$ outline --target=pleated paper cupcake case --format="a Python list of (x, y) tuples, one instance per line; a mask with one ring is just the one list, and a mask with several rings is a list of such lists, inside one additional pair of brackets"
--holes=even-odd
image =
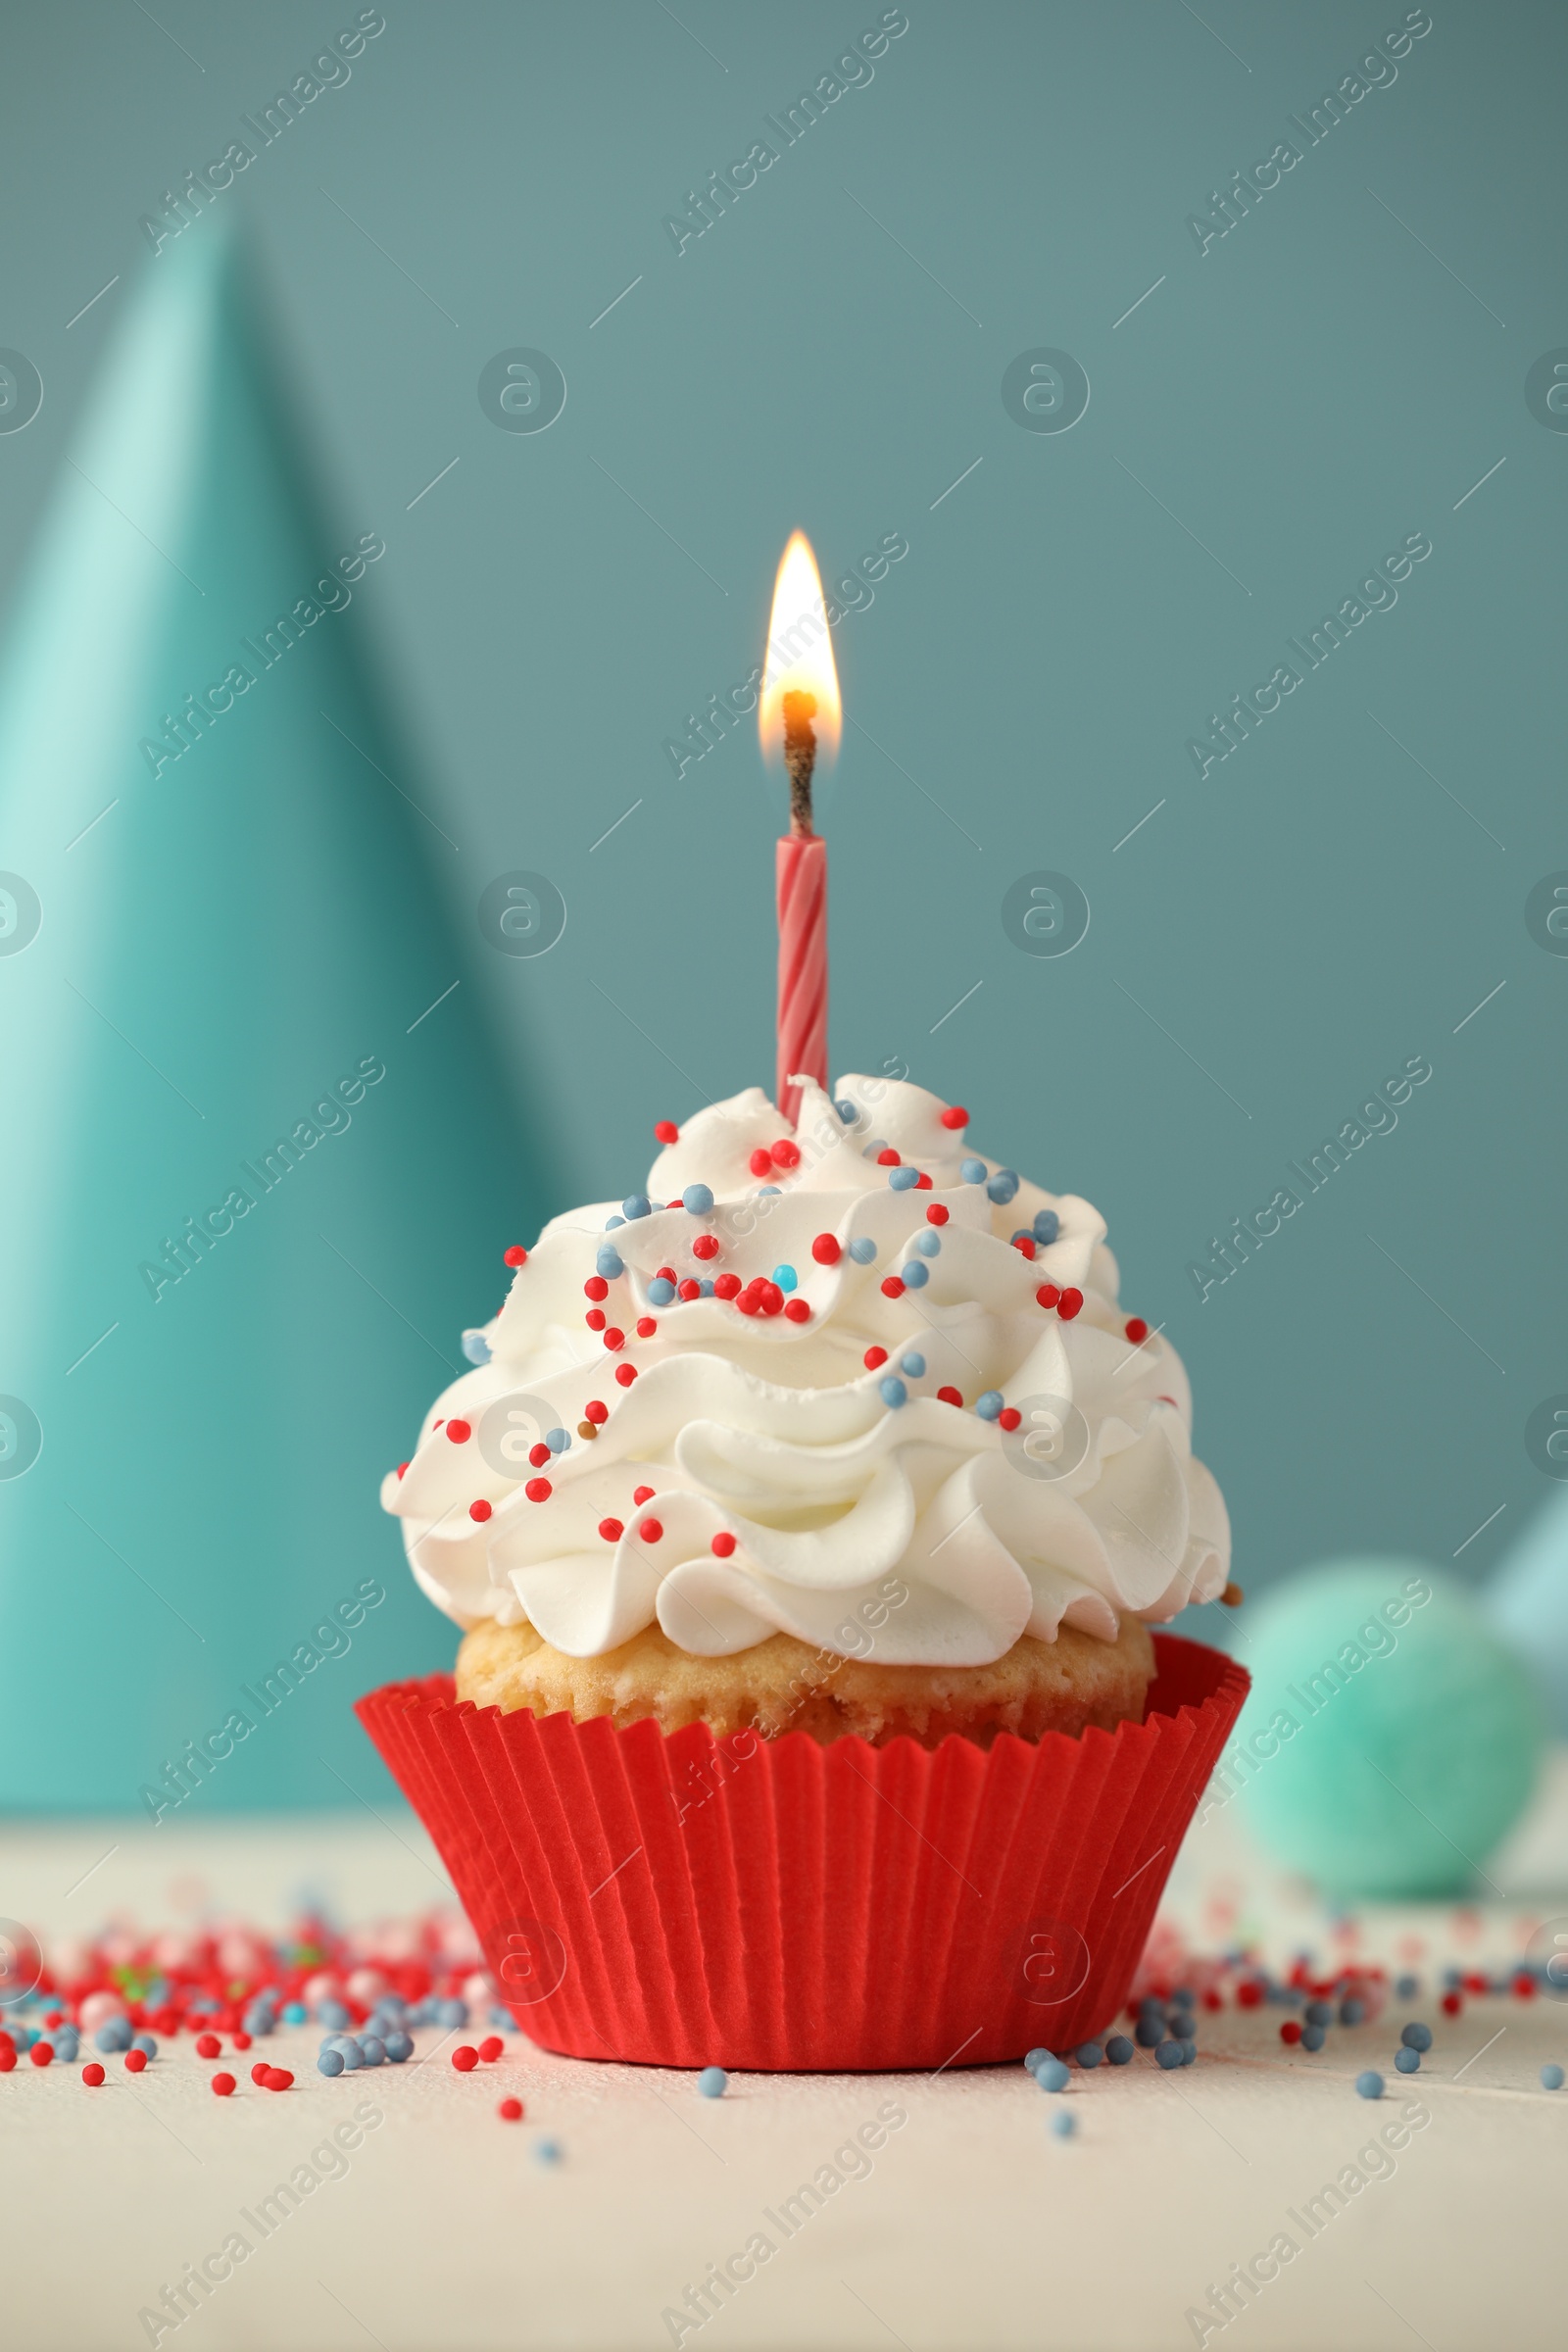
[(930, 1752), (903, 1740), (877, 1750), (853, 1738), (824, 1748), (803, 1733), (773, 1742), (714, 1741), (704, 1726), (666, 1737), (650, 1721), (628, 1729), (456, 1704), (449, 1678), (387, 1687), (360, 1701), (359, 1715), (437, 1844), (518, 2025), (542, 2045), (583, 2057), (767, 2069), (883, 2069), (1013, 2059), (1035, 2044), (1067, 2049), (1109, 2026), (1122, 2004), (1179, 1842), (1247, 1690), (1247, 1677), (1217, 1651), (1157, 1636), (1159, 1675), (1145, 1722), (1032, 1743), (1004, 1735), (987, 1751), (956, 1736)]

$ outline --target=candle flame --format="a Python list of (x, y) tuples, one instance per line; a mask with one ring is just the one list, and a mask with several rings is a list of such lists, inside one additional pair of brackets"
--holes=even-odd
[(784, 741), (784, 697), (792, 693), (809, 694), (816, 706), (810, 721), (816, 737), (819, 763), (837, 756), (842, 726), (841, 698), (820, 579), (811, 547), (802, 531), (792, 533), (779, 565), (770, 613), (762, 688), (759, 703), (760, 733), (764, 758), (776, 763), (782, 757)]

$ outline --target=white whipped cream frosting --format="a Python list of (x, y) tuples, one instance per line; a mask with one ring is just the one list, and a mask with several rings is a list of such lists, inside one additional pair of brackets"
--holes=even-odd
[[(530, 1623), (560, 1651), (585, 1657), (610, 1651), (655, 1621), (688, 1653), (729, 1655), (782, 1631), (833, 1652), (875, 1655), (885, 1663), (979, 1665), (1003, 1656), (1022, 1634), (1052, 1641), (1063, 1621), (1111, 1642), (1126, 1614), (1158, 1624), (1227, 1585), (1229, 1522), (1215, 1480), (1190, 1450), (1190, 1387), (1178, 1356), (1158, 1334), (1130, 1342), (1102, 1219), (1085, 1200), (1044, 1192), (970, 1150), (936, 1097), (907, 1082), (849, 1075), (831, 1099), (808, 1081), (793, 1129), (758, 1088), (697, 1113), (653, 1163), (644, 1216), (608, 1202), (556, 1217), (517, 1270), (500, 1313), (465, 1344), (481, 1360), (435, 1400), (410, 1463), (382, 1485), (419, 1585), (459, 1625)], [(745, 1312), (716, 1295), (664, 1303), (662, 1268), (682, 1283), (792, 1271), (809, 1317)], [(597, 1302), (584, 1292), (607, 1246), (624, 1265)], [(1052, 1211), (1060, 1230), (1030, 1258), (1012, 1243)], [(877, 1154), (891, 1151), (931, 1184), (896, 1190)], [(754, 1152), (796, 1144), (799, 1163), (754, 1174)], [(1044, 1285), (1083, 1295), (1071, 1320), (1037, 1298)], [(585, 1319), (596, 1304), (625, 1345), (613, 1352)], [(694, 1186), (711, 1192), (713, 1208), (663, 1207)], [(811, 1245), (824, 1234), (840, 1246), (835, 1263), (818, 1262)], [(881, 1286), (913, 1265), (914, 1280), (894, 1298)], [(527, 1454), (553, 1434), (558, 1450), (538, 1465)], [(693, 1254), (702, 1236), (718, 1240), (717, 1255)]]

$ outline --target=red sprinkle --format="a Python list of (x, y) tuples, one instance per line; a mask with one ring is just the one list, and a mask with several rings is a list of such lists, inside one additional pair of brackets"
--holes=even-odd
[(950, 1219), (950, 1211), (946, 1205), (934, 1202), (926, 1209), (926, 1222), (938, 1226), (946, 1224)]
[(210, 2033), (203, 2033), (196, 2040), (195, 2047), (197, 2056), (210, 2059), (220, 2055), (221, 2043), (218, 2036)]
[(1056, 1305), (1062, 1294), (1058, 1286), (1049, 1281), (1038, 1288), (1036, 1295), (1037, 1303), (1043, 1308), (1048, 1309)]
[(504, 1251), (504, 1261), (508, 1266), (518, 1267), (525, 1263), (528, 1255), (527, 1250), (521, 1246), (511, 1246)]
[(1084, 1304), (1083, 1294), (1075, 1288), (1067, 1288), (1062, 1291), (1057, 1305), (1058, 1317), (1063, 1320), (1071, 1320), (1077, 1316)]
[(529, 1449), (528, 1459), (531, 1466), (536, 1469), (543, 1468), (551, 1459), (551, 1448), (541, 1441)]
[(760, 1177), (769, 1174), (773, 1165), (771, 1154), (767, 1149), (759, 1147), (752, 1152), (749, 1158), (749, 1167), (752, 1174)]
[(224, 2097), (231, 2096), (236, 2087), (234, 2077), (226, 2072), (220, 2072), (211, 2077), (211, 2088), (215, 2094)]
[(1512, 1990), (1515, 1996), (1524, 1999), (1535, 1998), (1538, 1988), (1535, 1979), (1527, 1973), (1520, 1973), (1515, 1976), (1512, 1982)]
[(17, 2062), (17, 2055), (13, 2046), (2, 2046), (0, 2050), (0, 2073), (8, 2073), (15, 2070)]
[(617, 1383), (624, 1387), (629, 1387), (637, 1377), (637, 1366), (628, 1362), (624, 1362), (616, 1367), (614, 1376)]
[(585, 1318), (586, 1327), (591, 1331), (602, 1332), (606, 1327), (608, 1318), (602, 1308), (594, 1307), (586, 1311)]
[(933, 1182), (929, 1174), (922, 1171), (917, 1176), (914, 1190), (933, 1190)]
[(514, 2096), (507, 2096), (498, 2103), (498, 2115), (503, 2121), (515, 2122), (522, 2120), (524, 2111), (522, 2102)]
[(456, 1418), (447, 1422), (447, 1434), (451, 1443), (460, 1444), (466, 1442), (471, 1435), (471, 1426), (466, 1419)]
[(1264, 1986), (1254, 1979), (1246, 1979), (1237, 1986), (1236, 1999), (1239, 2007), (1250, 2009), (1260, 2006), (1264, 1997)]
[(540, 1503), (550, 1498), (553, 1489), (550, 1481), (541, 1477), (529, 1480), (524, 1487), (525, 1495), (530, 1502)]
[(961, 1394), (958, 1390), (950, 1386), (944, 1386), (937, 1391), (938, 1400), (945, 1401), (951, 1405), (961, 1406), (963, 1401)]
[(93, 2062), (86, 2065), (82, 2070), (82, 2081), (88, 2087), (97, 2087), (105, 2082), (105, 2071), (101, 2064)]
[(664, 1532), (662, 1521), (650, 1516), (639, 1523), (637, 1532), (640, 1539), (647, 1544), (655, 1544), (662, 1540)]
[(734, 1553), (736, 1546), (736, 1539), (732, 1533), (720, 1532), (711, 1538), (710, 1548), (713, 1554), (720, 1558), (728, 1558)]
[(1021, 1234), (1012, 1241), (1011, 1246), (1028, 1259), (1032, 1260), (1036, 1253), (1037, 1245), (1033, 1237)]
[(247, 2051), (252, 2045), (253, 2036), (242, 2031), (237, 2031), (232, 2034), (231, 2037), (235, 2050), (242, 2052)]
[(478, 2051), (470, 2045), (460, 2045), (451, 2053), (451, 2062), (455, 2070), (466, 2073), (472, 2071), (478, 2062)]
[(891, 1299), (896, 1299), (905, 1294), (906, 1286), (901, 1278), (896, 1276), (887, 1276), (880, 1285), (882, 1293)]
[(584, 1406), (584, 1417), (598, 1425), (602, 1425), (609, 1419), (609, 1408), (603, 1401), (591, 1400)]
[(1020, 1425), (1021, 1415), (1016, 1408), (1006, 1407), (998, 1416), (999, 1426), (1004, 1431), (1010, 1432)]
[(1279, 2029), (1279, 2038), (1288, 2045), (1295, 2045), (1300, 2043), (1302, 2028), (1298, 2020), (1291, 2019), (1284, 2022)]
[(876, 1158), (876, 1164), (889, 1167), (901, 1164), (900, 1155), (896, 1150), (888, 1147), (878, 1152)]
[(740, 1292), (736, 1298), (735, 1302), (739, 1311), (749, 1316), (755, 1316), (761, 1312), (762, 1303), (760, 1294), (754, 1288), (749, 1286), (746, 1290)]
[(596, 1274), (584, 1283), (584, 1294), (592, 1302), (603, 1302), (608, 1296), (609, 1288), (608, 1280)]
[(692, 1254), (701, 1261), (710, 1261), (719, 1254), (720, 1245), (716, 1236), (710, 1233), (704, 1233), (697, 1236), (692, 1243)]
[(951, 1131), (964, 1127), (968, 1122), (969, 1115), (965, 1109), (959, 1106), (951, 1106), (940, 1113), (940, 1122), (943, 1127)]
[(291, 2071), (273, 2067), (270, 2067), (265, 2070), (262, 2086), (275, 2092), (285, 2091), (294, 2085), (294, 2077)]
[(137, 2074), (145, 2070), (147, 2063), (146, 2051), (133, 2047), (124, 2054), (124, 2065), (127, 2072)]
[(655, 1496), (655, 1490), (643, 1484), (634, 1490), (633, 1499), (634, 1505), (640, 1506), (644, 1503), (653, 1500)]
[(783, 1169), (792, 1169), (799, 1165), (801, 1157), (800, 1147), (791, 1139), (782, 1139), (772, 1145), (770, 1156), (774, 1165)]
[(651, 1316), (645, 1316), (638, 1319), (636, 1329), (638, 1337), (646, 1340), (655, 1336), (658, 1328), (657, 1319)]
[(842, 1248), (836, 1237), (828, 1233), (820, 1233), (811, 1242), (811, 1254), (815, 1262), (824, 1265), (833, 1265), (841, 1259)]
[(496, 2035), (490, 2035), (479, 2045), (478, 2054), (481, 2060), (487, 2063), (495, 2063), (503, 2054), (505, 2045), (501, 2037)]
[(806, 1300), (797, 1298), (787, 1300), (783, 1310), (787, 1318), (798, 1324), (803, 1324), (810, 1319), (811, 1308)]
[(270, 2062), (263, 2061), (254, 2064), (251, 2070), (250, 2078), (253, 2083), (258, 2086), (264, 2086), (267, 2075), (270, 2071)]
[(679, 1128), (670, 1120), (661, 1120), (656, 1123), (654, 1130), (656, 1140), (663, 1146), (674, 1145), (679, 1139)]
[(1443, 1995), (1440, 2005), (1445, 2015), (1457, 2018), (1463, 2011), (1463, 1998), (1458, 1991), (1450, 1990)]
[(400, 1481), (405, 1476), (410, 1464), (406, 1461), (397, 1466), (397, 1475)]
[[(468, 1515), (472, 1521), (483, 1524), (493, 1516), (493, 1505), (487, 1500), (481, 1498), (473, 1501), (468, 1507)], [(248, 2040), (236, 2035), (235, 2040), (236, 2047), (248, 2046)]]
[(1125, 1336), (1128, 1342), (1136, 1346), (1140, 1345), (1148, 1338), (1150, 1327), (1144, 1318), (1134, 1316), (1125, 1323)]
[(732, 1273), (724, 1273), (714, 1279), (714, 1296), (726, 1301), (733, 1299), (740, 1294), (742, 1287), (740, 1277)]
[[(52, 2044), (46, 2040), (40, 2040), (32, 2045), (28, 2053), (31, 2062), (35, 2067), (46, 2068), (52, 2063), (54, 2052)], [(143, 2053), (132, 2053), (139, 2056)]]
[[(669, 1266), (662, 1266), (657, 1269), (657, 1278), (668, 1280), (673, 1284), (676, 1280), (675, 1270)], [(680, 1205), (680, 1203), (673, 1203), (670, 1205)]]
[(623, 1524), (618, 1518), (607, 1517), (599, 1522), (598, 1533), (608, 1543), (615, 1543), (619, 1541), (624, 1531)]
[(678, 1296), (683, 1300), (695, 1299), (701, 1296), (701, 1284), (695, 1279), (689, 1277), (682, 1280), (677, 1287)]
[(611, 1351), (617, 1351), (625, 1346), (625, 1334), (616, 1327), (608, 1327), (603, 1334), (603, 1345)]
[(863, 1359), (865, 1368), (874, 1370), (887, 1360), (888, 1351), (879, 1346), (874, 1345), (866, 1349)]

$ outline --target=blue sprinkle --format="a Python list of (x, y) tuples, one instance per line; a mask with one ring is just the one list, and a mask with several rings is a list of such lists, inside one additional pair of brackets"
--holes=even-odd
[(1321, 2026), (1309, 2024), (1303, 2027), (1301, 2034), (1300, 2046), (1308, 2052), (1319, 2052), (1325, 2045), (1327, 2037), (1326, 2030)]
[[(133, 2034), (130, 2047), (143, 2052), (150, 2061), (157, 2056), (158, 2044), (154, 2036), (147, 2033), (143, 2032)], [(60, 2055), (57, 2036), (56, 2055)]]
[(317, 2061), (317, 2071), (326, 2078), (336, 2078), (344, 2072), (344, 2060), (342, 2054), (334, 2048), (327, 2047), (321, 2050)]
[(713, 1279), (710, 1278), (702, 1278), (699, 1283), (700, 1295), (704, 1298), (711, 1298), (715, 1295)]
[(887, 1172), (887, 1179), (890, 1189), (900, 1192), (915, 1188), (918, 1182), (919, 1171), (911, 1165), (901, 1164), (890, 1168)]
[(79, 2037), (72, 2028), (64, 2026), (53, 2031), (52, 2038), (55, 2058), (58, 2062), (70, 2064), (74, 2062), (79, 2054)]
[(618, 1214), (612, 1214), (606, 1221), (604, 1230), (608, 1232), (623, 1227), (627, 1221)]
[(1196, 2039), (1189, 2036), (1182, 2039), (1180, 2045), (1183, 2054), (1182, 2059), (1183, 2065), (1190, 2066), (1196, 2062), (1198, 2052)]
[(329, 2046), (337, 2051), (342, 2060), (345, 2071), (357, 2071), (362, 2068), (365, 2062), (359, 2043), (350, 2036), (339, 2036)]
[(892, 1410), (902, 1406), (907, 1401), (907, 1391), (904, 1382), (896, 1377), (888, 1376), (879, 1383), (879, 1393), (885, 1404)]
[(1144, 2016), (1162, 2017), (1165, 2013), (1165, 2003), (1156, 1996), (1148, 1995), (1143, 1997), (1139, 2004), (1139, 2015)]
[(757, 1198), (772, 1197), (777, 1198), (782, 1197), (782, 1192), (780, 1187), (772, 1185), (766, 1185), (760, 1188)]
[(698, 2078), (697, 2087), (699, 2094), (708, 2099), (722, 2097), (727, 2089), (728, 2078), (726, 2071), (716, 2066), (710, 2066), (702, 2070)]
[(1011, 1201), (1018, 1190), (1020, 1181), (1016, 1173), (1008, 1169), (1002, 1169), (990, 1178), (986, 1186), (987, 1195), (995, 1203), (1004, 1204)]
[(701, 1184), (694, 1184), (685, 1188), (682, 1197), (682, 1205), (692, 1215), (705, 1215), (712, 1210), (714, 1203), (713, 1194), (708, 1186)]
[(480, 1367), (491, 1360), (492, 1352), (490, 1343), (482, 1331), (475, 1329), (465, 1332), (462, 1337), (462, 1347), (464, 1354), (469, 1362)]
[(413, 2052), (414, 2044), (411, 2036), (404, 2031), (394, 2031), (386, 2034), (384, 2041), (385, 2055), (390, 2063), (399, 2064), (406, 2062)]
[(1414, 2049), (1401, 2045), (1396, 2052), (1394, 2061), (1396, 2071), (1407, 2076), (1419, 2071), (1421, 2062), (1420, 2053)]
[(469, 2019), (468, 2005), (460, 1997), (450, 1997), (437, 2002), (435, 2023), (446, 2029), (460, 2029), (467, 2026)]
[(1059, 1236), (1060, 1220), (1056, 1211), (1048, 1208), (1037, 1211), (1033, 1224), (1034, 1237), (1040, 1246), (1048, 1247), (1055, 1242)]
[(1565, 2078), (1563, 2066), (1553, 2063), (1548, 2063), (1542, 2066), (1539, 2078), (1543, 2087), (1550, 2091), (1560, 2089), (1563, 2085)]
[(1004, 1408), (1004, 1399), (1001, 1392), (989, 1391), (984, 1393), (976, 1399), (975, 1411), (982, 1419), (995, 1422)]
[(131, 2029), (127, 2020), (122, 2017), (108, 2019), (94, 2035), (94, 2046), (105, 2055), (117, 2054), (129, 2048), (131, 2044)]
[(1396, 1986), (1396, 1995), (1401, 2001), (1409, 2001), (1417, 1997), (1419, 1990), (1419, 1981), (1414, 1975), (1406, 1975), (1398, 1980)]
[(1319, 1999), (1308, 2002), (1303, 2013), (1305, 2024), (1318, 2027), (1328, 2027), (1334, 2022), (1332, 2005), (1326, 2001)]
[(555, 2166), (563, 2161), (563, 2151), (559, 2143), (551, 2139), (543, 2139), (536, 2144), (534, 2152), (537, 2161), (548, 2166)]
[(1384, 2077), (1375, 2070), (1367, 2069), (1357, 2076), (1355, 2083), (1356, 2094), (1364, 2099), (1374, 2100), (1382, 2097), (1385, 2089)]
[(676, 1286), (666, 1277), (655, 1277), (648, 1285), (648, 1300), (651, 1305), (662, 1307), (669, 1305), (676, 1298)]
[(1076, 2119), (1070, 2110), (1063, 2109), (1053, 2112), (1050, 2121), (1050, 2129), (1054, 2136), (1065, 2138), (1073, 2136), (1076, 2130)]
[(838, 1100), (835, 1108), (843, 1123), (854, 1126), (859, 1115), (857, 1105), (848, 1098)]
[(1186, 2063), (1184, 2052), (1185, 2045), (1180, 2041), (1172, 2039), (1162, 2039), (1156, 2045), (1154, 2054), (1156, 2063), (1162, 2070), (1169, 2071), (1179, 2068)]
[(363, 2064), (368, 2067), (376, 2067), (383, 2063), (386, 2055), (384, 2044), (378, 2035), (365, 2034), (359, 2037)]
[(900, 1370), (910, 1379), (918, 1379), (924, 1377), (927, 1367), (925, 1357), (918, 1352), (910, 1350), (900, 1359)]
[(926, 1229), (915, 1238), (914, 1247), (919, 1253), (927, 1257), (934, 1257), (942, 1252), (942, 1240), (940, 1234), (934, 1229)]
[(772, 1279), (777, 1286), (787, 1294), (795, 1291), (798, 1286), (798, 1276), (795, 1268), (787, 1263), (776, 1266), (773, 1270)]
[(1363, 2022), (1365, 2015), (1365, 2007), (1363, 2002), (1355, 1996), (1348, 1996), (1341, 2004), (1339, 2015), (1342, 2026), (1354, 2027)]
[(1027, 2053), (1024, 2062), (1026, 2068), (1033, 2076), (1037, 2071), (1039, 2066), (1053, 2055), (1049, 2049), (1038, 2045)]
[(1098, 2042), (1091, 2041), (1079, 2046), (1075, 2054), (1079, 2065), (1091, 2071), (1102, 2063), (1104, 2055), (1103, 2047)]
[(906, 1263), (901, 1269), (901, 1275), (907, 1289), (917, 1289), (924, 1287), (929, 1279), (929, 1268), (922, 1259), (918, 1257)]
[(292, 2001), (284, 2005), (281, 2014), (281, 2020), (285, 2025), (294, 2026), (302, 2025), (308, 2022), (308, 2014), (303, 2002)]
[(1448, 1966), (1442, 1971), (1442, 1978), (1446, 1989), (1457, 1989), (1462, 1985), (1463, 1973), (1458, 1967)]
[(596, 1256), (596, 1271), (603, 1278), (610, 1280), (619, 1277), (624, 1271), (623, 1262), (618, 1252), (612, 1245), (607, 1244), (600, 1247)]
[(1035, 2079), (1044, 2091), (1055, 2093), (1065, 2090), (1070, 2081), (1070, 2069), (1058, 2058), (1053, 2055), (1043, 2060), (1035, 2070)]
[[(543, 1442), (547, 1445), (551, 1451), (558, 1454), (569, 1449), (571, 1439), (569, 1434), (564, 1428), (557, 1427), (545, 1433)], [(385, 2002), (377, 2004), (378, 2009), (385, 2008)], [(397, 2004), (401, 2012), (402, 2003)]]
[(1121, 2066), (1130, 2063), (1135, 2054), (1135, 2046), (1127, 2036), (1119, 2034), (1110, 2037), (1105, 2044), (1105, 2056), (1110, 2065)]
[(960, 1162), (960, 1174), (964, 1181), (973, 1184), (986, 1183), (988, 1173), (985, 1162), (976, 1158), (966, 1158)]
[(1135, 2036), (1138, 2046), (1148, 2049), (1163, 2044), (1166, 2038), (1166, 2022), (1161, 2015), (1142, 2015), (1135, 2026)]
[(868, 1237), (860, 1237), (850, 1242), (847, 1247), (847, 1253), (858, 1263), (863, 1265), (873, 1262), (877, 1253), (876, 1244)]
[(646, 1194), (633, 1194), (625, 1199), (622, 1203), (622, 1211), (628, 1221), (646, 1218), (651, 1212), (651, 1203)]
[(1401, 2044), (1418, 2052), (1425, 2052), (1431, 2048), (1433, 2037), (1431, 2027), (1422, 2022), (1413, 2020), (1403, 2028), (1401, 2034)]
[(318, 2000), (317, 2008), (317, 2019), (319, 2024), (334, 2031), (347, 2031), (353, 2024), (352, 2014), (345, 2005), (334, 1997), (327, 1995)]

